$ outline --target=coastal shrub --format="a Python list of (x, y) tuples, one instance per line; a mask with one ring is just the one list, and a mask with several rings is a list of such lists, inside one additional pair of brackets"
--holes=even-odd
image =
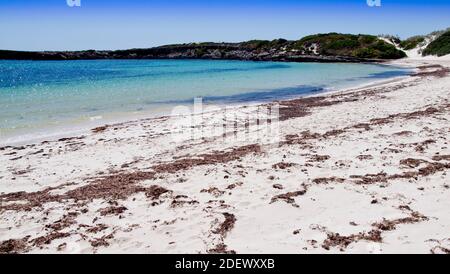
[(440, 36), (428, 45), (424, 51), (423, 50), (423, 54), (424, 56), (431, 55), (443, 56), (449, 54), (450, 54), (450, 31), (447, 31)]
[(241, 45), (247, 48), (258, 50), (269, 49), (273, 48), (277, 48), (284, 45), (285, 44), (286, 44), (289, 42), (285, 39), (276, 39), (271, 41), (267, 40), (252, 40), (245, 42), (241, 43), (243, 44)]
[(362, 35), (359, 37), (359, 41), (364, 44), (370, 44), (376, 42), (377, 38), (377, 37), (369, 35)]
[(375, 36), (369, 35), (355, 35), (349, 34), (329, 33), (327, 34), (320, 34), (307, 36), (293, 43), (292, 48), (300, 51), (307, 52), (312, 45), (316, 45), (318, 47), (318, 51), (321, 55), (332, 56), (346, 56), (362, 58), (385, 59), (396, 59), (406, 57), (406, 55), (403, 51), (399, 50), (394, 46), (379, 39)]
[(410, 50), (415, 48), (421, 43), (425, 41), (425, 37), (423, 36), (414, 36), (400, 42), (400, 46), (405, 50)]
[(195, 51), (195, 56), (197, 57), (201, 57), (207, 53), (207, 51), (203, 48), (197, 48)]
[(245, 43), (244, 41), (243, 46), (253, 49), (258, 49), (269, 45), (270, 42), (267, 40), (251, 40), (246, 42)]
[(327, 48), (331, 50), (336, 50), (347, 49), (352, 49), (356, 48), (360, 46), (360, 44), (357, 40), (349, 39), (345, 39), (343, 40), (339, 40), (333, 41), (327, 45)]
[(374, 58), (376, 55), (376, 53), (374, 49), (367, 48), (363, 48), (355, 51), (353, 55), (356, 57), (361, 58)]

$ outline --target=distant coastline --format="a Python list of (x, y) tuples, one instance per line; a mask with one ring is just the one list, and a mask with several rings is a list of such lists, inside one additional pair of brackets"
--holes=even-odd
[(272, 61), (297, 62), (352, 62), (356, 63), (367, 62), (381, 62), (406, 57), (405, 53), (386, 41), (375, 36), (329, 33), (308, 36), (296, 41), (291, 41), (283, 39), (277, 39), (272, 41), (262, 40), (254, 40), (237, 43), (195, 43), (171, 45), (149, 48), (116, 50), (56, 51), (29, 52), (25, 51), (0, 50), (0, 59), (7, 60), (82, 60), (105, 59), (198, 59), (229, 60)]

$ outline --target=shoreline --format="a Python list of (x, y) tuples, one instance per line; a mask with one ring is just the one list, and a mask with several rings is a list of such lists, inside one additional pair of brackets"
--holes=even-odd
[[(130, 123), (134, 123), (146, 120), (170, 118), (172, 115), (168, 113), (169, 109), (175, 107), (167, 105), (166, 107), (159, 106), (166, 110), (152, 111), (145, 111), (141, 113), (126, 113), (118, 112), (105, 114), (110, 117), (102, 121), (95, 121), (90, 117), (91, 120), (82, 122), (75, 126), (75, 124), (61, 126), (58, 131), (46, 132), (42, 130), (19, 135), (13, 135), (7, 138), (9, 139), (31, 135), (33, 135), (25, 140), (15, 141), (0, 140), (0, 147), (19, 146), (35, 144), (42, 142), (53, 142), (62, 138), (79, 137), (90, 133), (94, 128), (106, 126), (114, 126), (119, 124)], [(346, 88), (340, 89), (325, 90), (316, 94), (294, 96), (291, 98), (274, 98), (273, 100), (265, 102), (250, 102), (232, 103), (226, 106), (231, 108), (256, 107), (261, 106), (280, 101), (287, 101), (318, 96), (326, 96), (334, 93), (347, 92), (353, 90), (367, 88), (379, 85), (387, 84), (409, 78), (411, 76), (399, 76), (386, 79), (380, 79), (371, 81)], [(416, 68), (407, 64), (399, 65), (392, 63), (382, 62), (384, 63), (366, 63), (390, 67), (402, 67), (412, 69)], [(209, 105), (223, 107), (223, 103)], [(126, 118), (118, 118), (125, 114)], [(257, 62), (268, 62), (266, 61), (254, 61)], [(102, 116), (101, 120), (105, 119)], [(203, 103), (206, 105), (209, 103)]]
[(216, 113), (204, 113), (201, 125), (210, 134), (197, 138), (177, 140), (178, 129), (173, 127), (175, 117), (152, 118), (100, 127), (86, 135), (19, 147), (0, 147), (0, 161), (5, 164), (0, 167), (0, 253), (221, 253), (256, 254), (269, 253), (446, 253), (450, 249), (449, 186), (450, 156), (448, 121), (450, 117), (450, 62), (444, 62), (445, 67), (433, 65), (433, 61), (412, 61), (417, 69), (412, 76), (367, 86), (284, 101), (280, 101), (279, 142), (238, 138), (239, 133), (259, 134), (259, 125), (244, 123), (257, 112), (257, 106), (242, 106), (235, 109), (238, 126), (224, 133), (212, 130), (223, 125), (222, 117)]

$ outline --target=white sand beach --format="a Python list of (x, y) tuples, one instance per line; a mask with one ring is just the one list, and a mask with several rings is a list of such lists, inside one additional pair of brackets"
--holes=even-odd
[(235, 137), (242, 133), (246, 136), (259, 135), (260, 125), (246, 123), (246, 119), (258, 110), (258, 106), (242, 106), (234, 109), (238, 125), (225, 134), (221, 130), (223, 122), (221, 110), (204, 113), (202, 128), (208, 135), (182, 141), (176, 126), (184, 122), (183, 117), (166, 117), (128, 122), (97, 128), (83, 135), (21, 146), (0, 147), (0, 253), (321, 253), (450, 253), (450, 74), (450, 58), (441, 58), (412, 58), (400, 60), (393, 64), (417, 67), (417, 74), (384, 83), (280, 103), (280, 121), (273, 125), (279, 127), (279, 142)]

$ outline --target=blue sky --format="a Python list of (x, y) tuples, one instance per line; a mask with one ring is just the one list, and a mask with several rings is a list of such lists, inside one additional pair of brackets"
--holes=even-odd
[(288, 39), (298, 39), (308, 34), (328, 32), (360, 33), (377, 34), (386, 33), (399, 35), (403, 38), (450, 27), (450, 0), (381, 0), (381, 7), (369, 7), (365, 0), (201, 0), (81, 0), (81, 7), (68, 7), (65, 0), (0, 0), (0, 49), (31, 50), (121, 49), (154, 46), (173, 43), (207, 41), (240, 41), (254, 39), (273, 39), (282, 37)]

